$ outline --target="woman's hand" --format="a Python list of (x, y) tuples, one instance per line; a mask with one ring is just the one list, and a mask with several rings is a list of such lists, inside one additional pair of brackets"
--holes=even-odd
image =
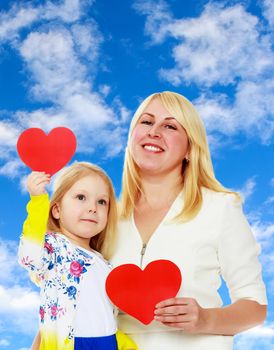
[(255, 301), (244, 299), (240, 299), (232, 304), (225, 307), (209, 308), (202, 308), (194, 298), (171, 298), (163, 301), (157, 304), (155, 311), (155, 320), (163, 323), (164, 325), (177, 328), (183, 330), (187, 333), (220, 334), (218, 335), (234, 335), (238, 333), (260, 324), (265, 321), (267, 308), (266, 305), (262, 305)]
[(154, 319), (160, 322), (167, 326), (178, 328), (188, 333), (201, 333), (205, 332), (207, 322), (205, 315), (206, 314), (205, 310), (199, 305), (195, 299), (191, 298), (171, 298), (173, 299), (168, 299), (161, 302), (156, 305), (155, 314)]
[(48, 183), (49, 185), (50, 179), (51, 179), (49, 174), (47, 174), (44, 172), (36, 172), (34, 171), (28, 176), (27, 181), (27, 188), (30, 195), (35, 196), (40, 195), (46, 193), (46, 192), (45, 188)]

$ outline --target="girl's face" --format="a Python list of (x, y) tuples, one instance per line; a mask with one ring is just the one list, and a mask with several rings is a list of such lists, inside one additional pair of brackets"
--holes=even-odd
[(142, 114), (137, 123), (132, 133), (130, 143), (130, 151), (134, 160), (140, 169), (141, 173), (157, 174), (157, 175), (169, 173), (176, 170), (181, 175), (182, 163), (183, 159), (187, 156), (189, 144), (187, 135), (184, 129), (181, 125), (164, 107), (159, 99), (156, 98), (151, 101)]
[(108, 217), (109, 205), (109, 194), (108, 187), (101, 177), (95, 174), (92, 174), (84, 177), (75, 182), (73, 186), (66, 192), (60, 203), (53, 206), (52, 211), (54, 218), (59, 220), (61, 232), (77, 244), (85, 248), (89, 249), (90, 238), (101, 232), (106, 226)]

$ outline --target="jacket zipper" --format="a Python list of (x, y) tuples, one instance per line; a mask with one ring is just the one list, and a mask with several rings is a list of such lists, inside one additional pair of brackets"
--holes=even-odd
[(145, 253), (147, 245), (147, 243), (143, 243), (141, 251), (140, 255), (141, 253), (140, 264), (140, 268), (142, 268), (143, 262), (143, 260)]

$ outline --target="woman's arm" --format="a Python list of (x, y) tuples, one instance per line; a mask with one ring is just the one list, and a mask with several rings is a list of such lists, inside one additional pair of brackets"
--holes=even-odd
[(155, 315), (155, 320), (159, 321), (168, 326), (179, 328), (188, 333), (201, 333), (208, 334), (233, 335), (246, 330), (259, 324), (263, 323), (266, 317), (267, 307), (266, 305), (261, 305), (255, 301), (243, 299), (239, 300), (232, 304), (223, 308), (202, 308), (195, 299), (189, 298), (174, 298), (163, 301), (156, 306)]

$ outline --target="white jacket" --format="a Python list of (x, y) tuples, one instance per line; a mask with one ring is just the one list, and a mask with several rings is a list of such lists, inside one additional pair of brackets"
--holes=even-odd
[[(265, 288), (261, 275), (261, 266), (258, 260), (260, 248), (256, 242), (245, 217), (243, 213), (241, 204), (236, 200), (234, 195), (215, 192), (207, 189), (203, 189), (203, 202), (201, 210), (195, 218), (186, 223), (171, 222), (183, 206), (183, 194), (179, 195), (164, 218), (151, 237), (146, 247), (144, 256), (141, 260), (142, 240), (134, 222), (133, 216), (128, 220), (120, 221), (118, 242), (116, 252), (112, 260), (114, 266), (126, 263), (132, 263), (140, 266), (142, 260), (142, 269), (151, 261), (159, 259), (167, 259), (173, 261), (180, 268), (182, 275), (182, 284), (177, 296), (181, 296), (195, 298), (200, 305), (205, 308), (221, 307), (223, 303), (217, 289), (221, 286), (221, 276), (226, 282), (232, 302), (242, 298), (256, 301), (262, 304), (267, 304)], [(233, 337), (213, 335), (187, 335), (173, 328), (164, 326), (157, 322), (153, 322), (147, 327), (128, 315), (120, 314), (119, 319), (119, 328), (130, 335), (142, 350), (160, 350), (164, 349), (181, 350), (231, 350), (233, 346)]]

